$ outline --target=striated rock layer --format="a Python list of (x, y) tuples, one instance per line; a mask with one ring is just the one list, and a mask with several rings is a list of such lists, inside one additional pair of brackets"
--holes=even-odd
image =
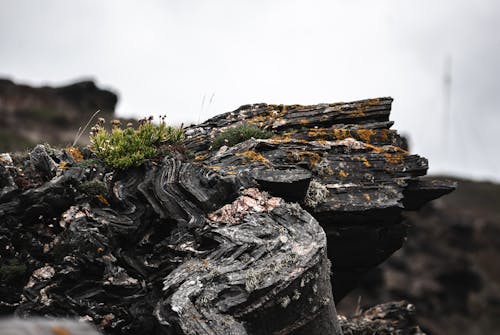
[[(0, 314), (77, 317), (95, 323), (104, 333), (112, 334), (342, 334), (332, 297), (339, 299), (349, 291), (363, 272), (375, 266), (400, 247), (407, 231), (401, 221), (401, 211), (414, 208), (451, 190), (452, 186), (444, 182), (418, 180), (427, 170), (427, 160), (401, 149), (402, 141), (388, 121), (391, 98), (383, 98), (343, 104), (297, 106), (251, 105), (219, 116), (186, 130), (186, 146), (195, 153), (194, 159), (174, 155), (153, 160), (138, 168), (120, 172), (110, 170), (85, 151), (83, 161), (66, 150), (55, 150), (39, 145), (27, 157), (0, 156)], [(210, 148), (213, 139), (225, 129), (242, 123), (253, 124), (272, 131), (276, 136), (265, 140), (249, 139), (230, 148), (224, 146), (216, 151)], [(330, 260), (333, 265), (333, 277), (330, 272)]]
[[(389, 129), (394, 123), (389, 120), (392, 98), (379, 98), (348, 103), (325, 104), (309, 106), (291, 106), (262, 104), (242, 106), (236, 111), (220, 115), (187, 130), (188, 137), (187, 146), (196, 152), (196, 162), (223, 175), (233, 175), (246, 186), (254, 185), (288, 201), (298, 202), (318, 220), (328, 236), (328, 252), (335, 269), (333, 283), (336, 300), (340, 299), (355, 286), (362, 274), (380, 263), (401, 247), (406, 235), (407, 228), (401, 215), (404, 210), (415, 210), (427, 202), (453, 190), (454, 184), (446, 181), (434, 180), (420, 180), (419, 176), (425, 175), (429, 165), (425, 158), (410, 153), (402, 148), (405, 142), (395, 130)], [(209, 150), (214, 138), (226, 129), (243, 123), (254, 125), (274, 132), (275, 136), (266, 140), (250, 140), (230, 148), (223, 148), (216, 152)]]

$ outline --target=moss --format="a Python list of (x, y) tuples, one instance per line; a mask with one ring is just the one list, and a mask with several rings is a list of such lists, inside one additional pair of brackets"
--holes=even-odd
[(78, 189), (83, 193), (89, 196), (107, 195), (108, 191), (106, 186), (102, 181), (96, 180), (92, 180), (83, 183), (78, 186)]
[(269, 138), (274, 135), (272, 132), (266, 131), (255, 126), (245, 124), (236, 127), (230, 128), (224, 131), (216, 137), (212, 145), (212, 149), (216, 150), (225, 145), (230, 147), (247, 140), (251, 138), (260, 139), (265, 139)]
[(11, 259), (13, 260), (9, 260), (0, 266), (0, 280), (3, 282), (12, 282), (21, 279), (25, 274), (27, 270), (27, 266), (16, 259)]
[(93, 158), (89, 158), (91, 159), (85, 159), (81, 161), (77, 162), (77, 166), (78, 166), (84, 169), (93, 167), (97, 165), (98, 165), (98, 160)]
[(118, 121), (113, 121), (113, 129), (109, 133), (104, 127), (104, 120), (100, 119), (98, 124), (92, 128), (90, 149), (110, 167), (121, 170), (142, 165), (146, 160), (154, 157), (161, 153), (158, 148), (165, 144), (181, 144), (185, 138), (182, 129), (171, 127), (166, 125), (163, 117), (159, 125), (152, 124), (152, 117), (146, 120), (141, 120), (138, 129), (134, 129), (130, 127), (122, 129)]

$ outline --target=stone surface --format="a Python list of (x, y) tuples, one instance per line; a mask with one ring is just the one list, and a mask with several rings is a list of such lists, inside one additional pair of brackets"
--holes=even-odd
[[(334, 303), (351, 290), (362, 274), (384, 260), (400, 247), (406, 237), (406, 227), (402, 222), (402, 210), (415, 208), (429, 200), (452, 190), (453, 186), (445, 182), (426, 183), (418, 180), (427, 170), (427, 160), (401, 149), (402, 142), (388, 120), (392, 98), (382, 98), (348, 103), (301, 106), (249, 105), (186, 129), (186, 146), (195, 154), (192, 160), (177, 154), (152, 160), (139, 168), (118, 172), (103, 166), (89, 151), (84, 151), (84, 160), (76, 163), (69, 152), (38, 146), (26, 157), (18, 156), (1, 164), (0, 177), (0, 314), (84, 317), (108, 334), (341, 334)], [(209, 149), (214, 137), (226, 128), (243, 123), (258, 125), (274, 132), (275, 136), (264, 140), (249, 139), (230, 148)]]
[[(244, 186), (255, 185), (271, 193), (301, 204), (320, 222), (328, 237), (328, 251), (335, 268), (333, 283), (335, 297), (338, 301), (354, 288), (362, 274), (379, 264), (401, 247), (406, 237), (407, 227), (403, 222), (402, 211), (417, 209), (427, 202), (448, 193), (455, 188), (454, 183), (442, 180), (422, 181), (418, 177), (425, 175), (428, 167), (427, 160), (400, 148), (406, 143), (391, 127), (393, 123), (389, 120), (392, 98), (378, 98), (347, 103), (325, 104), (309, 106), (289, 106), (260, 104), (242, 106), (236, 111), (220, 115), (201, 124), (187, 129), (187, 146), (196, 153), (196, 162), (223, 175), (234, 175)], [(232, 147), (213, 151), (210, 146), (214, 138), (226, 129), (244, 123), (255, 125), (275, 133), (274, 137), (264, 140), (250, 140)], [(305, 197), (310, 186), (309, 194), (314, 197)]]

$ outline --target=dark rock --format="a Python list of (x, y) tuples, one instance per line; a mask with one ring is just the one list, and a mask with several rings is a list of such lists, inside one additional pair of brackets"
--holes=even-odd
[[(321, 224), (328, 236), (329, 256), (335, 267), (335, 275), (333, 279), (334, 294), (338, 301), (356, 286), (361, 275), (380, 263), (401, 247), (406, 236), (407, 227), (403, 222), (402, 211), (416, 209), (425, 203), (452, 191), (455, 183), (447, 181), (420, 181), (418, 177), (426, 174), (428, 166), (426, 159), (408, 152), (400, 147), (404, 142), (395, 130), (388, 129), (393, 125), (389, 120), (392, 98), (380, 98), (347, 103), (327, 104), (308, 106), (289, 106), (260, 104), (243, 106), (235, 111), (217, 116), (199, 125), (186, 129), (188, 147), (195, 152), (197, 162), (224, 175), (235, 175), (246, 186), (257, 185), (290, 201), (296, 201), (304, 205)], [(229, 148), (224, 148), (216, 152), (210, 151), (210, 146), (214, 138), (224, 130), (244, 123), (248, 123), (274, 132), (275, 136), (266, 140), (249, 140)], [(307, 197), (304, 189), (310, 179), (312, 187), (308, 192), (315, 197)], [(306, 172), (299, 173), (304, 177), (296, 176), (297, 167)]]
[[(10, 185), (9, 177), (24, 176), (28, 183), (0, 198), (0, 264), (9, 279), (0, 283), (2, 314), (82, 317), (94, 323), (104, 332), (110, 334), (340, 334), (333, 296), (338, 300), (350, 290), (364, 273), (384, 260), (400, 247), (406, 237), (406, 226), (402, 222), (406, 194), (428, 200), (452, 189), (448, 184), (434, 184), (432, 189), (418, 182), (418, 176), (426, 174), (427, 160), (398, 148), (399, 140), (388, 119), (392, 98), (381, 98), (350, 103), (298, 106), (250, 105), (214, 118), (187, 130), (187, 146), (196, 154), (194, 161), (166, 157), (126, 171), (112, 171), (100, 164), (90, 169), (72, 160), (62, 151), (39, 146), (24, 160), (0, 173), (0, 185)], [(265, 140), (249, 139), (232, 147), (211, 151), (210, 143), (220, 130), (243, 122), (259, 125), (275, 132), (275, 136)], [(333, 278), (330, 274), (330, 259), (333, 264)]]

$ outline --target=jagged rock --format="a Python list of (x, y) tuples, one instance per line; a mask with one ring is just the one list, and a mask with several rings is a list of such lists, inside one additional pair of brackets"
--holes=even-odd
[[(407, 230), (401, 215), (403, 211), (416, 209), (425, 203), (452, 191), (455, 184), (445, 181), (422, 181), (417, 178), (426, 174), (428, 166), (427, 159), (412, 154), (401, 148), (405, 141), (391, 128), (392, 124), (389, 120), (392, 98), (380, 98), (347, 103), (326, 104), (309, 106), (289, 106), (260, 104), (242, 106), (236, 111), (220, 115), (187, 130), (187, 146), (196, 153), (196, 162), (223, 175), (235, 175), (245, 186), (254, 185), (284, 199), (301, 203), (321, 224), (328, 236), (329, 256), (335, 267), (333, 281), (334, 293), (337, 301), (353, 288), (362, 274), (383, 261), (402, 246)], [(274, 132), (275, 136), (266, 140), (250, 140), (217, 152), (211, 151), (210, 145), (217, 136), (226, 129), (245, 123), (255, 125)], [(315, 194), (314, 198), (306, 197), (309, 188), (309, 195)]]
[[(427, 160), (398, 148), (400, 140), (388, 119), (391, 99), (384, 98), (344, 104), (301, 106), (252, 105), (217, 117), (187, 130), (187, 146), (197, 154), (194, 160), (166, 157), (126, 171), (113, 171), (99, 163), (76, 163), (63, 151), (37, 147), (27, 159), (17, 159), (17, 165), (3, 171), (1, 185), (8, 185), (10, 175), (18, 187), (0, 194), (0, 312), (4, 314), (84, 317), (109, 334), (340, 334), (333, 297), (339, 298), (352, 288), (357, 277), (386, 258), (401, 245), (407, 231), (400, 218), (407, 197), (417, 204), (452, 189), (445, 183), (429, 185), (417, 181), (427, 168)], [(210, 151), (210, 143), (220, 130), (243, 122), (254, 124), (274, 130), (275, 136), (265, 140), (249, 139), (230, 148)], [(330, 284), (330, 259), (333, 264), (333, 291)]]

